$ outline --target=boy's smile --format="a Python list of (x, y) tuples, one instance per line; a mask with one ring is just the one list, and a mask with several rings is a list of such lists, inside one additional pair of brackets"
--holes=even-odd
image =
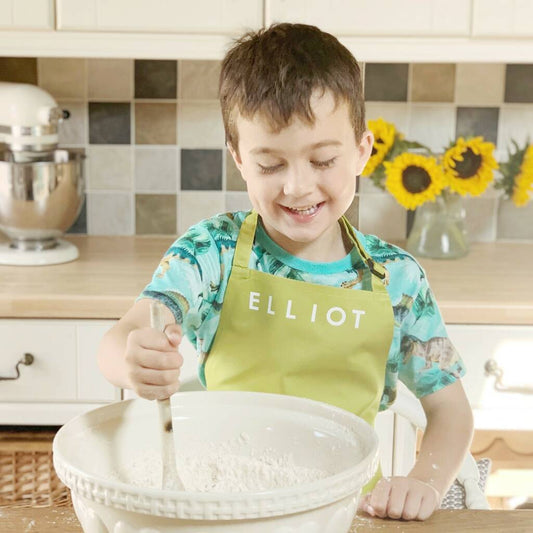
[(261, 217), (265, 230), (274, 241), (292, 255), (316, 262), (330, 262), (343, 258), (347, 253), (338, 221), (350, 206), (355, 194), (356, 178), (362, 171), (370, 154), (373, 140), (370, 132), (365, 132), (360, 143), (356, 142), (347, 104), (340, 102), (336, 107), (333, 96), (328, 91), (321, 95), (315, 91), (310, 103), (315, 119), (313, 124), (309, 124), (296, 117), (281, 131), (274, 132), (262, 115), (257, 114), (250, 120), (237, 114), (236, 123), (239, 139), (238, 154), (230, 147), (238, 167), (246, 183), (252, 205)]

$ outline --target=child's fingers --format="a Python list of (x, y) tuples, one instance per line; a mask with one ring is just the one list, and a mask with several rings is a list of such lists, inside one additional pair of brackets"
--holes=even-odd
[(423, 499), (422, 495), (418, 492), (410, 490), (412, 491), (409, 491), (405, 500), (403, 511), (401, 518), (405, 520), (412, 520), (419, 519), (419, 513)]
[(179, 390), (179, 382), (173, 385), (161, 386), (150, 385), (146, 384), (134, 384), (133, 390), (142, 398), (149, 400), (160, 400), (169, 398), (173, 394)]
[(417, 519), (423, 521), (429, 518), (432, 514), (439, 506), (439, 501), (438, 496), (434, 495), (429, 496), (427, 495), (422, 498), (419, 510), (417, 515)]
[(175, 347), (168, 337), (166, 333), (157, 330), (153, 328), (141, 328), (130, 332), (127, 339), (127, 347), (134, 349), (138, 347), (149, 350), (154, 350), (162, 352), (175, 351)]
[(182, 338), (182, 331), (180, 325), (176, 324), (172, 324), (165, 327), (164, 331), (171, 344), (175, 347), (179, 346)]
[(158, 371), (172, 370), (181, 368), (183, 361), (182, 355), (176, 351), (162, 352), (154, 350), (141, 349), (130, 354), (127, 358), (131, 365), (141, 367), (147, 369), (152, 369)]
[(406, 500), (408, 493), (408, 484), (400, 481), (391, 484), (391, 488), (389, 493), (385, 516), (395, 519), (401, 518), (403, 513)]
[(379, 479), (379, 481), (371, 492), (368, 504), (371, 512), (367, 511), (374, 516), (378, 516), (384, 519), (387, 515), (387, 509), (390, 491), (391, 491), (391, 482), (386, 478)]

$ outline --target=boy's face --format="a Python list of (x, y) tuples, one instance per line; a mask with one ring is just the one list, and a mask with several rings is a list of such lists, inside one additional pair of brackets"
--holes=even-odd
[(340, 257), (333, 257), (343, 239), (338, 221), (351, 204), (355, 194), (356, 176), (360, 175), (371, 153), (373, 139), (371, 132), (365, 132), (360, 143), (356, 142), (347, 104), (341, 101), (336, 108), (333, 96), (327, 91), (323, 96), (316, 95), (310, 100), (315, 119), (314, 124), (309, 125), (296, 118), (280, 132), (274, 133), (265, 120), (258, 114), (250, 120), (238, 115), (236, 121), (239, 141), (238, 154), (230, 147), (233, 156), (246, 184), (251, 203), (262, 219), (266, 231), (275, 242), (291, 254), (310, 260), (321, 261), (333, 261)]

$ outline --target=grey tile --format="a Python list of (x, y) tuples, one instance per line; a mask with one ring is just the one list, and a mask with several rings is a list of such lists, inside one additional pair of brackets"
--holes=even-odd
[(226, 190), (231, 191), (246, 191), (246, 184), (231, 155), (227, 149), (226, 152)]
[(533, 201), (523, 207), (516, 207), (511, 200), (501, 199), (498, 211), (497, 234), (497, 239), (522, 240), (533, 240)]
[(485, 140), (497, 144), (499, 113), (499, 107), (458, 107), (456, 118), (456, 137), (463, 136), (463, 137), (474, 136), (483, 136)]
[(84, 195), (84, 201), (79, 215), (74, 223), (66, 233), (71, 234), (87, 234), (87, 202), (86, 195)]
[(135, 197), (135, 206), (136, 234), (159, 234), (172, 235), (177, 233), (177, 199), (175, 194), (137, 194)]
[(225, 205), (226, 211), (230, 212), (239, 211), (247, 211), (251, 210), (252, 206), (247, 192), (227, 192), (225, 196)]
[(212, 217), (217, 214), (225, 212), (225, 203), (224, 192), (220, 191), (213, 192), (209, 191), (187, 191), (180, 193), (178, 201), (179, 222), (178, 229), (180, 234), (185, 232), (188, 228), (197, 223), (203, 219)]
[(135, 93), (135, 98), (154, 98), (177, 99), (177, 60), (135, 60), (134, 65)]
[(360, 198), (359, 207), (359, 229), (364, 233), (376, 235), (383, 239), (398, 240), (405, 239), (407, 219), (406, 209), (401, 206), (391, 195), (369, 195)]
[(87, 194), (87, 219), (88, 233), (92, 235), (133, 235), (134, 231), (133, 208), (133, 195), (130, 193), (105, 193), (93, 192)]
[(106, 146), (93, 146), (89, 148), (87, 159), (87, 181), (89, 190), (119, 190), (132, 191), (132, 165), (131, 146), (120, 146), (108, 145)]
[(225, 135), (219, 103), (199, 102), (179, 103), (177, 127), (178, 137), (180, 146), (184, 148), (214, 148), (223, 147), (225, 142)]
[(222, 190), (222, 150), (182, 149), (181, 152), (181, 190)]
[(402, 63), (365, 63), (364, 92), (366, 101), (407, 101), (408, 89), (408, 75), (409, 65)]
[(463, 201), (466, 213), (466, 226), (469, 242), (494, 242), (496, 238), (496, 230), (498, 198), (468, 197), (464, 197)]
[(130, 125), (130, 116), (131, 112), (129, 103), (108, 102), (104, 103), (96, 102), (89, 102), (89, 142), (92, 144), (130, 144), (131, 140)]
[(533, 103), (533, 64), (506, 64), (505, 87), (505, 94), (504, 101), (512, 103)]
[(62, 145), (86, 144), (87, 118), (87, 107), (85, 102), (63, 102), (59, 101), (58, 104), (64, 111), (68, 111), (69, 115), (69, 118), (62, 121), (59, 126), (59, 143)]
[(157, 147), (144, 147), (135, 149), (135, 191), (140, 192), (177, 192), (177, 149), (174, 147)]
[(19, 83), (27, 83), (37, 85), (38, 81), (37, 70), (37, 58), (11, 57), (0, 57), (0, 81)]

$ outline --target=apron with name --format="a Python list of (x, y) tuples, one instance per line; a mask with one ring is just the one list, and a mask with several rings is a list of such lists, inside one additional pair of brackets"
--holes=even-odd
[[(238, 236), (233, 262), (216, 335), (205, 365), (205, 377), (208, 390), (238, 390), (277, 393), (308, 398), (328, 403), (354, 413), (373, 425), (384, 386), (386, 364), (393, 334), (393, 309), (384, 283), (387, 274), (381, 264), (374, 263), (360, 244), (349, 222), (343, 217), (341, 221), (342, 227), (367, 265), (362, 280), (372, 290), (355, 290), (309, 283), (273, 275), (248, 268), (257, 224), (257, 212), (252, 212), (244, 220)], [(379, 471), (363, 491), (369, 491), (381, 476)]]

